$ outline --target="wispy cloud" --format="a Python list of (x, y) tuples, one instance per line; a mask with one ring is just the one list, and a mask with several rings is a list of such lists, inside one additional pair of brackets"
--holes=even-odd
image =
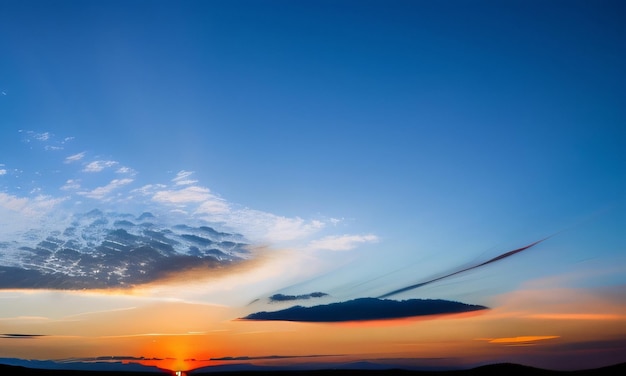
[(162, 190), (155, 193), (152, 199), (157, 202), (174, 204), (197, 203), (203, 202), (210, 199), (212, 196), (208, 188), (197, 186), (192, 186), (177, 190)]
[(199, 205), (194, 214), (207, 215), (218, 215), (228, 213), (230, 210), (229, 204), (225, 200), (220, 198), (216, 196), (212, 196), (210, 199), (206, 200)]
[(237, 356), (235, 357), (229, 356), (217, 358), (211, 358), (210, 361), (231, 361), (254, 360), (266, 360), (281, 359), (304, 358), (312, 358), (333, 357), (337, 357), (342, 356), (342, 354), (322, 355), (312, 354), (314, 355), (281, 355), (259, 356)]
[(112, 192), (124, 186), (133, 182), (135, 180), (128, 178), (123, 179), (115, 179), (111, 181), (111, 182), (104, 186), (98, 187), (90, 191), (77, 192), (79, 193), (77, 194), (90, 198), (102, 200), (103, 199)]
[(378, 297), (379, 298), (384, 298), (425, 286), (426, 285), (472, 270), (501, 260), (507, 258), (531, 248), (546, 240), (551, 237), (546, 237), (523, 247), (501, 254), (486, 261), (472, 265), (467, 267), (463, 267), (455, 271), (447, 273), (442, 276), (431, 278), (423, 282), (418, 283), (389, 292)]
[(135, 175), (136, 173), (136, 171), (129, 167), (123, 166), (116, 170), (116, 173), (120, 174), (131, 175)]
[(547, 320), (595, 320), (626, 320), (626, 315), (613, 314), (603, 313), (548, 313), (544, 314), (532, 314), (525, 317), (536, 319)]
[(5, 169), (0, 169), (0, 176), (5, 175), (7, 174), (7, 170)]
[(325, 223), (318, 220), (308, 220), (298, 217), (285, 217), (261, 211), (246, 208), (231, 212), (227, 219), (229, 224), (238, 228), (244, 229), (251, 237), (271, 242), (285, 242), (308, 237), (316, 233), (325, 227)]
[(519, 336), (513, 337), (491, 338), (478, 338), (475, 340), (485, 341), (496, 344), (503, 344), (507, 345), (514, 344), (529, 344), (534, 342), (560, 338), (560, 336), (552, 335), (546, 335), (542, 336)]
[(0, 192), (0, 207), (7, 210), (18, 213), (27, 217), (31, 217), (45, 214), (51, 210), (57, 205), (65, 200), (65, 198), (53, 198), (49, 196), (39, 195), (33, 198), (27, 197), (20, 197)]
[(51, 135), (49, 132), (46, 132), (42, 133), (33, 133), (32, 137), (39, 141), (46, 141), (50, 139)]
[(23, 141), (27, 143), (36, 142), (43, 145), (44, 150), (49, 151), (56, 151), (64, 149), (64, 144), (72, 138), (66, 138), (63, 140), (58, 140), (53, 133), (49, 132), (39, 132), (19, 130), (25, 137)]
[(177, 173), (176, 177), (171, 180), (176, 184), (174, 185), (189, 185), (197, 183), (197, 180), (193, 180), (188, 178), (195, 172), (191, 171), (181, 170), (181, 171)]
[(59, 189), (64, 190), (77, 190), (81, 188), (80, 181), (78, 180), (72, 179), (68, 179), (64, 185)]
[(310, 242), (308, 248), (310, 249), (338, 251), (347, 251), (356, 248), (359, 244), (376, 242), (380, 239), (373, 234), (361, 235), (352, 235), (344, 234), (346, 235), (333, 236), (329, 236), (316, 240)]
[(12, 237), (19, 233), (24, 234), (29, 231), (40, 226), (42, 220), (53, 213), (59, 208), (60, 204), (66, 200), (66, 197), (55, 198), (44, 195), (38, 195), (34, 197), (22, 197), (0, 192), (0, 234), (2, 238)]
[(106, 168), (112, 167), (118, 164), (118, 162), (116, 161), (106, 160), (97, 160), (99, 161), (94, 161), (86, 165), (84, 169), (83, 168), (83, 172), (99, 172), (105, 169)]
[(67, 157), (66, 156), (64, 163), (69, 164), (67, 163), (71, 163), (82, 160), (86, 154), (86, 152), (81, 152)]
[(131, 190), (131, 193), (137, 193), (146, 196), (151, 196), (155, 194), (156, 192), (164, 189), (168, 187), (167, 186), (163, 184), (149, 184), (142, 186), (142, 187)]

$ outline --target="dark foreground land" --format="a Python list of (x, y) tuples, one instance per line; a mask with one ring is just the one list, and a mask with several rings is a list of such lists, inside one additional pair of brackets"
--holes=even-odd
[[(414, 371), (397, 369), (381, 370), (317, 370), (295, 371), (284, 370), (278, 371), (243, 371), (221, 372), (196, 372), (190, 371), (185, 374), (192, 376), (202, 375), (211, 376), (268, 376), (272, 375), (283, 376), (382, 376), (386, 375), (409, 376), (470, 376), (515, 375), (564, 376), (617, 375), (626, 375), (626, 363), (596, 369), (573, 371), (553, 371), (513, 364), (495, 364), (466, 370), (452, 371)], [(174, 375), (174, 372), (132, 372), (98, 371), (53, 370), (28, 368), (17, 366), (0, 365), (0, 375), (31, 376), (155, 376)]]

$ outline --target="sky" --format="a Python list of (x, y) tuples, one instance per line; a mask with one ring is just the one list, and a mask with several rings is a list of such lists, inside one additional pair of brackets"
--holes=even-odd
[[(625, 3), (617, 1), (232, 1), (2, 1), (0, 7), (0, 267), (3, 273), (40, 273), (20, 285), (0, 278), (0, 358), (47, 359), (91, 359), (104, 356), (121, 357), (170, 369), (184, 369), (237, 362), (295, 365), (363, 361), (422, 366), (461, 367), (505, 361), (557, 369), (589, 368), (626, 361), (626, 48)], [(180, 240), (188, 235), (168, 230), (182, 224), (196, 231), (207, 225), (247, 249), (229, 261), (165, 268), (132, 286), (108, 285), (85, 289), (50, 283), (52, 276), (76, 281), (67, 271), (79, 264), (51, 256), (35, 266), (23, 256), (48, 236), (56, 236), (95, 208), (109, 218), (123, 214), (139, 225), (141, 213), (152, 213), (155, 229)], [(309, 308), (346, 312), (346, 321), (324, 322), (245, 319), (258, 312), (281, 312), (297, 304)], [(348, 307), (364, 297), (402, 301), (401, 318), (386, 314), (367, 319), (355, 317)], [(464, 303), (462, 311), (403, 313), (420, 298)], [(95, 268), (83, 275), (89, 282)]]

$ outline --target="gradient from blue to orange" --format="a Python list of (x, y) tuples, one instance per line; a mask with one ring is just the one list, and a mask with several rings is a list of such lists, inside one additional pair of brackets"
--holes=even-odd
[[(86, 212), (96, 207), (140, 213), (157, 205), (204, 214), (267, 248), (258, 264), (198, 283), (171, 282), (129, 292), (0, 291), (0, 333), (43, 333), (49, 336), (19, 341), (0, 338), (0, 356), (48, 359), (116, 355), (179, 359), (174, 367), (194, 368), (183, 359), (281, 355), (332, 355), (326, 359), (442, 359), (440, 364), (464, 364), (508, 360), (558, 368), (576, 368), (626, 360), (625, 236), (626, 150), (625, 4), (618, 1), (391, 1), (4, 1), (0, 6), (0, 127), (0, 234), (6, 236), (32, 224), (33, 211)], [(397, 298), (444, 298), (491, 307), (480, 315), (346, 325), (231, 321), (250, 312), (248, 301), (279, 291), (296, 294), (324, 291), (339, 299), (376, 296), (477, 259), (484, 259), (560, 232), (524, 255), (405, 294)], [(123, 201), (135, 190), (160, 184), (161, 200)]]

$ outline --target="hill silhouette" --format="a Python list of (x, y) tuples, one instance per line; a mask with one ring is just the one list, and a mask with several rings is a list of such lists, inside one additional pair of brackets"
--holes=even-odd
[[(470, 376), (515, 375), (566, 376), (604, 376), (625, 374), (626, 368), (626, 362), (610, 366), (594, 369), (571, 371), (558, 371), (542, 369), (518, 364), (503, 363), (482, 366), (465, 370), (441, 371), (418, 371), (393, 368), (385, 369), (331, 369), (309, 370), (279, 370), (275, 369), (262, 371), (263, 367), (259, 367), (255, 370), (245, 371), (203, 371), (199, 372), (187, 371), (187, 375), (236, 376), (268, 376), (272, 375), (287, 376), (355, 376), (359, 375), (372, 376), (397, 375), (402, 376)], [(20, 366), (0, 365), (0, 374), (4, 375), (25, 376), (153, 376), (174, 375), (173, 371), (153, 372), (98, 371), (57, 370), (28, 368)]]

